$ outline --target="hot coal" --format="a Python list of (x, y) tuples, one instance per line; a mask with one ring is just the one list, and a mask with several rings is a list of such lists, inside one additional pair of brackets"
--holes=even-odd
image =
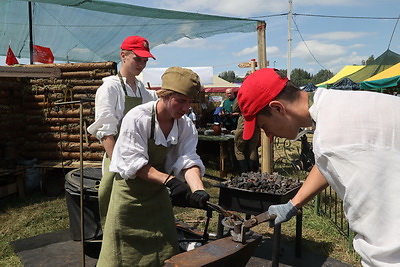
[(249, 172), (247, 173), (242, 173), (241, 176), (237, 176), (226, 182), (225, 181), (225, 185), (230, 188), (235, 188), (248, 190), (254, 192), (259, 192), (279, 195), (283, 195), (292, 190), (301, 186), (302, 182), (298, 179), (291, 177), (285, 177), (276, 173), (270, 174), (266, 173), (254, 172)]

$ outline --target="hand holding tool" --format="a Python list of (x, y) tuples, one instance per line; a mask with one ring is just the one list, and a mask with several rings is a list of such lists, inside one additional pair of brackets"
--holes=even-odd
[(274, 214), (276, 215), (276, 219), (269, 222), (270, 227), (274, 227), (274, 226), (283, 222), (285, 222), (292, 218), (293, 216), (298, 215), (300, 211), (296, 208), (290, 200), (285, 204), (275, 205), (271, 205), (268, 210), (269, 214)]
[(191, 191), (188, 185), (184, 182), (179, 179), (174, 177), (167, 182), (166, 185), (170, 190), (170, 195), (171, 201), (174, 206), (186, 207), (189, 206), (188, 198), (191, 193)]

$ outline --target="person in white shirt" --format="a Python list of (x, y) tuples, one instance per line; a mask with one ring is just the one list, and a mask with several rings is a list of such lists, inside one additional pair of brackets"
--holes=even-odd
[(147, 90), (142, 82), (136, 78), (146, 66), (149, 57), (155, 59), (153, 55), (150, 53), (148, 41), (144, 38), (139, 36), (130, 36), (125, 39), (121, 45), (121, 53), (120, 51), (121, 65), (120, 70), (118, 74), (103, 78), (103, 83), (98, 89), (96, 93), (95, 104), (95, 122), (88, 127), (88, 132), (94, 135), (103, 144), (105, 151), (102, 167), (103, 175), (100, 184), (98, 197), (102, 227), (104, 226), (105, 218), (107, 213), (112, 184), (115, 174), (109, 171), (109, 166), (122, 118), (131, 109), (137, 105), (151, 101), (156, 100), (157, 96), (155, 90)]
[(265, 68), (257, 71), (247, 77), (238, 92), (238, 102), (245, 119), (243, 138), (248, 140), (256, 127), (262, 128), (269, 138), (276, 136), (292, 139), (296, 137), (301, 127), (310, 127), (314, 125), (313, 150), (315, 157), (315, 164), (298, 193), (286, 204), (272, 205), (268, 209), (269, 213), (278, 215), (271, 226), (287, 221), (298, 213), (298, 209), (329, 185), (334, 189), (343, 201), (343, 208), (350, 227), (356, 234), (353, 243), (354, 248), (361, 257), (361, 263), (365, 266), (400, 266), (400, 170), (399, 166), (400, 158), (400, 99), (391, 95), (373, 92), (329, 90), (320, 88), (315, 92), (313, 105), (309, 107), (307, 92), (302, 91), (278, 71), (274, 69)]
[(192, 107), (189, 108), (189, 113), (187, 115), (193, 122), (196, 126), (197, 117), (195, 113), (194, 112)]
[(198, 75), (191, 70), (179, 67), (169, 67), (162, 76), (162, 87), (157, 92), (159, 100), (137, 106), (127, 113), (122, 122), (120, 135), (115, 146), (110, 166), (110, 170), (117, 174), (114, 182), (104, 229), (103, 242), (97, 266), (162, 266), (165, 261), (179, 252), (175, 223), (172, 205), (205, 209), (209, 198), (201, 179), (204, 174), (205, 168), (196, 150), (198, 138), (195, 126), (191, 120), (185, 115), (200, 90), (200, 81)]

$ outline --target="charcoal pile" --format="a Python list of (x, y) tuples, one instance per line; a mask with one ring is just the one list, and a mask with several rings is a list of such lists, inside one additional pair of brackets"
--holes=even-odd
[(237, 188), (247, 190), (254, 192), (268, 193), (270, 194), (283, 195), (290, 191), (299, 187), (302, 185), (302, 182), (297, 179), (290, 177), (285, 177), (276, 173), (270, 174), (266, 173), (254, 172), (247, 172), (249, 173), (244, 173), (240, 176), (233, 177), (230, 181), (225, 182), (225, 185), (230, 188)]

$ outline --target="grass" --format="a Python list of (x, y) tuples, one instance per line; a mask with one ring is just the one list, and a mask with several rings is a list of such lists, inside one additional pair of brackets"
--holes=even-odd
[[(11, 242), (17, 240), (39, 235), (45, 233), (68, 229), (69, 227), (69, 220), (65, 198), (63, 194), (58, 197), (47, 197), (43, 192), (33, 192), (28, 194), (27, 199), (21, 199), (16, 196), (12, 196), (0, 199), (0, 218), (1, 222), (0, 231), (0, 266), (23, 266), (19, 259), (12, 249)], [(348, 240), (339, 233), (328, 219), (315, 215), (311, 206), (306, 206), (303, 210), (303, 248), (331, 257), (354, 266), (361, 266), (359, 262), (359, 258), (355, 253), (348, 250)], [(204, 229), (206, 218), (206, 212), (201, 210), (188, 208), (173, 208), (177, 218), (182, 220), (186, 223), (199, 229), (200, 231)], [(287, 242), (294, 244), (295, 234), (295, 220), (293, 219), (282, 225), (282, 238)], [(216, 182), (215, 180), (204, 178), (204, 182), (207, 189), (211, 196), (211, 202), (218, 203), (218, 197), (219, 189), (213, 186)], [(272, 229), (268, 227), (268, 224), (264, 223), (253, 228), (252, 230), (266, 236), (272, 236)], [(217, 222), (218, 216), (215, 214), (211, 219), (209, 227), (209, 233), (215, 233), (217, 229)]]
[(12, 249), (11, 242), (17, 240), (35, 236), (46, 233), (67, 229), (69, 228), (69, 220), (65, 198), (64, 196), (56, 197), (46, 197), (42, 192), (33, 192), (28, 194), (27, 199), (22, 199), (12, 196), (0, 200), (0, 219), (1, 223), (0, 228), (0, 266), (23, 266)]

